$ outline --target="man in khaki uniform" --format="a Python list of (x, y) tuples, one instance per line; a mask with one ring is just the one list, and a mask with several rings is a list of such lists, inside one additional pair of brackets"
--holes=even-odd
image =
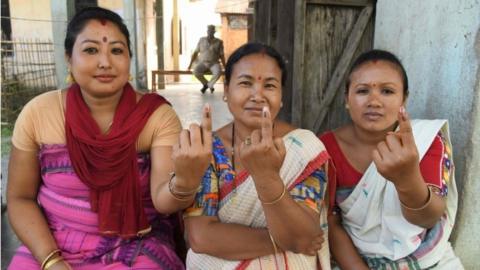
[[(209, 87), (212, 94), (214, 90), (214, 85), (221, 75), (222, 71), (221, 67), (219, 63), (220, 58), (223, 67), (225, 67), (225, 58), (224, 53), (223, 44), (222, 40), (214, 37), (215, 31), (215, 25), (208, 25), (207, 30), (207, 36), (200, 39), (194, 52), (191, 58), (190, 63), (188, 67), (189, 71), (192, 67), (192, 63), (196, 62), (193, 72), (194, 76), (204, 85), (201, 89), (202, 95)], [(207, 81), (204, 75), (209, 69), (212, 74), (210, 81)]]

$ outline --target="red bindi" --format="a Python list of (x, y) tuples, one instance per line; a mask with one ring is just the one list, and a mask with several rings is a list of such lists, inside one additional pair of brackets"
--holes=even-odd
[(102, 19), (100, 19), (100, 23), (103, 25), (106, 25), (107, 21), (108, 20)]
[(378, 61), (378, 59), (375, 59), (371, 61), (374, 63), (375, 65)]
[(261, 80), (263, 78), (260, 76), (258, 76), (257, 80)]
[(107, 37), (104, 36), (102, 40), (104, 41), (102, 42), (107, 42)]

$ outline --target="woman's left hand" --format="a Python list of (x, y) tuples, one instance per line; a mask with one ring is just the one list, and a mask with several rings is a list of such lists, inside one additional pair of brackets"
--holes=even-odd
[(273, 124), (270, 112), (268, 108), (264, 106), (262, 113), (262, 123), (261, 130), (254, 130), (250, 136), (246, 138), (244, 142), (241, 143), (235, 151), (239, 153), (240, 159), (244, 168), (250, 173), (254, 179), (264, 178), (276, 173), (278, 174), (283, 163), (286, 153), (285, 145), (282, 138), (273, 138)]
[(176, 177), (177, 178), (175, 182), (176, 185), (185, 189), (193, 189), (199, 185), (202, 177), (203, 176), (211, 161), (212, 153), (212, 124), (210, 107), (207, 103), (203, 109), (202, 122), (200, 126), (196, 124), (191, 124), (189, 130), (185, 129), (181, 131), (180, 136), (179, 143), (173, 147), (172, 159), (173, 159)]
[(408, 116), (403, 107), (398, 114), (399, 130), (396, 132), (391, 132), (386, 136), (385, 141), (380, 142), (377, 147), (373, 152), (373, 160), (380, 174), (388, 180), (394, 183), (398, 188), (398, 185), (407, 185), (411, 182), (407, 180), (417, 178), (420, 172), (419, 163), (419, 156), (413, 135), (411, 124)]

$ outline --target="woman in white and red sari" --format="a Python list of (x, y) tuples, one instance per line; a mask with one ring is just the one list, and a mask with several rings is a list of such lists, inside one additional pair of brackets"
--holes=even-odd
[(197, 194), (193, 206), (187, 209), (185, 215), (185, 224), (191, 247), (187, 256), (187, 269), (329, 269), (328, 241), (323, 241), (327, 234), (325, 195), (326, 191), (328, 155), (323, 145), (312, 132), (294, 127), (275, 118), (282, 105), (282, 87), (286, 78), (285, 65), (281, 56), (271, 47), (257, 43), (248, 43), (239, 48), (232, 54), (227, 62), (225, 74), (225, 100), (234, 118), (232, 122), (214, 132), (213, 139), (213, 159), (203, 178), (200, 190)]
[(352, 119), (352, 123), (321, 135), (321, 138), (332, 158), (329, 188), (333, 210), (329, 216), (330, 248), (337, 265), (342, 269), (462, 269), (461, 263), (454, 253), (448, 239), (454, 223), (457, 204), (457, 194), (453, 170), (452, 152), (446, 120), (410, 120), (405, 109), (408, 92), (408, 81), (406, 73), (400, 61), (391, 53), (380, 50), (372, 50), (361, 55), (354, 63), (348, 78), (345, 96), (346, 105)]

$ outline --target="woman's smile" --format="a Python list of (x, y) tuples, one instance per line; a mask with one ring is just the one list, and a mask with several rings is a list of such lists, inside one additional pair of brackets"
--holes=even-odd
[(95, 75), (94, 78), (100, 82), (103, 83), (109, 83), (113, 81), (116, 77), (117, 76), (106, 74), (103, 74), (99, 75)]

